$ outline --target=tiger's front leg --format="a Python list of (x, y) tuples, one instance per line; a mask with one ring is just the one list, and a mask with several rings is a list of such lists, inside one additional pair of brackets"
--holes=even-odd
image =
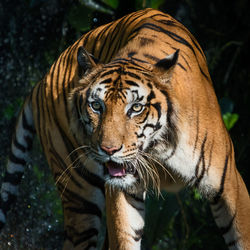
[[(195, 186), (210, 202), (212, 211), (215, 221), (221, 232), (226, 244), (230, 250), (250, 250), (250, 220), (248, 219), (250, 212), (250, 198), (246, 187), (236, 167), (235, 162), (233, 146), (228, 134), (224, 132), (225, 137), (213, 139), (212, 134), (207, 133), (199, 140), (200, 144), (195, 151), (189, 150), (187, 145), (181, 144), (184, 141), (180, 140), (180, 146), (176, 149), (176, 153), (168, 162), (169, 166), (191, 185)], [(185, 147), (185, 151), (181, 150)]]
[(144, 223), (145, 206), (144, 203), (145, 196), (145, 192), (135, 195), (131, 195), (122, 191), (114, 189), (106, 184), (105, 190), (106, 194), (106, 208), (107, 224), (109, 240), (110, 249), (128, 250), (132, 250), (140, 249), (141, 245), (141, 240), (143, 231)]

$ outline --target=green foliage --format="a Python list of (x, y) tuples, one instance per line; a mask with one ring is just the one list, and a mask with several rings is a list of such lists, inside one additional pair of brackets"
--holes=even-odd
[(118, 7), (119, 1), (120, 0), (105, 0), (102, 2), (104, 2), (114, 9), (116, 9)]
[(239, 115), (235, 113), (231, 113), (227, 112), (228, 113), (223, 114), (223, 120), (228, 131), (229, 130), (232, 128), (233, 128), (233, 127), (238, 120), (239, 119)]
[(167, 194), (163, 192), (162, 196), (158, 199), (157, 197), (153, 196), (148, 197), (146, 204), (146, 211), (148, 212), (146, 215), (146, 221), (144, 242), (145, 246), (149, 247), (153, 247), (157, 241), (167, 234), (172, 234), (171, 229), (173, 225), (173, 220), (178, 213), (180, 209), (177, 202), (175, 195), (171, 194)]
[(77, 6), (73, 5), (68, 14), (67, 13), (67, 18), (70, 24), (76, 31), (80, 32), (84, 32), (90, 29), (90, 16), (92, 12), (93, 11), (83, 5)]
[(224, 97), (225, 98), (221, 98), (219, 102), (220, 104), (223, 120), (228, 131), (233, 128), (235, 124), (238, 120), (239, 119), (239, 115), (235, 113), (233, 113), (234, 105), (233, 101), (228, 98)]
[(166, 250), (178, 250), (187, 249), (191, 250), (196, 249), (204, 249), (204, 245), (208, 249), (214, 249), (214, 246), (219, 249), (226, 249), (222, 238), (215, 224), (207, 203), (206, 201), (202, 199), (200, 193), (195, 189), (190, 190), (184, 190), (177, 194), (163, 193), (162, 197), (158, 198), (149, 196), (146, 202), (146, 224), (143, 242), (143, 249)]
[(224, 97), (225, 98), (221, 98), (219, 104), (220, 102), (220, 104), (222, 115), (223, 120), (228, 131), (233, 128), (235, 124), (238, 120), (239, 119), (239, 115), (235, 113), (232, 113), (234, 108), (234, 106), (233, 101), (228, 98)]
[(23, 99), (21, 98), (16, 98), (13, 103), (9, 103), (5, 108), (3, 111), (3, 115), (5, 119), (10, 120), (15, 116), (18, 111), (19, 111), (23, 104)]
[[(51, 204), (51, 212), (54, 216), (54, 220), (59, 222), (61, 225), (63, 221), (62, 222), (63, 215), (61, 203), (58, 193), (55, 187), (54, 180), (51, 175), (46, 175), (43, 168), (42, 170), (39, 166), (35, 165), (31, 167), (34, 172), (34, 177), (37, 179), (39, 186), (43, 186), (45, 182), (50, 188), (50, 189), (45, 192), (40, 193), (39, 189), (37, 193), (34, 193), (42, 204)], [(46, 215), (47, 211), (45, 210), (41, 215), (42, 217), (46, 217)]]
[(142, 2), (144, 3), (145, 7), (149, 7), (151, 8), (158, 9), (160, 6), (164, 1), (165, 0), (143, 0)]
[(197, 191), (199, 190), (195, 188), (193, 189), (194, 199), (197, 200), (201, 200), (202, 198), (202, 197), (199, 191)]

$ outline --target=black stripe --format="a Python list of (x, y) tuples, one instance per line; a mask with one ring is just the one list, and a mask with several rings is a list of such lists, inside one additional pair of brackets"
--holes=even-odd
[(99, 83), (100, 85), (103, 84), (110, 83), (112, 80), (112, 78), (108, 78), (104, 80)]
[(151, 55), (144, 53), (143, 56), (156, 62), (160, 61), (160, 59), (152, 55)]
[(96, 242), (90, 242), (86, 248), (84, 249), (87, 250), (93, 247), (96, 248), (97, 244)]
[[(80, 46), (80, 44), (79, 46), (81, 40), (79, 39), (73, 46), (72, 44), (73, 49), (72, 50), (72, 59), (70, 63), (71, 66), (73, 63), (73, 61), (77, 61), (77, 52)], [(70, 76), (71, 74), (71, 70), (69, 75), (67, 89), (68, 87), (68, 92), (70, 92), (70, 90), (75, 88), (75, 81), (73, 80), (69, 81), (70, 77), (72, 78), (74, 78)], [(77, 64), (77, 67), (72, 67), (74, 71), (73, 74), (75, 76), (81, 71), (80, 66), (81, 65)], [(100, 61), (97, 59), (93, 56), (93, 55), (90, 55), (90, 56), (96, 64)], [(59, 62), (59, 68), (61, 68), (61, 62)], [(64, 66), (64, 62), (65, 62), (63, 59), (63, 64), (62, 68)]]
[(180, 63), (177, 63), (177, 65), (181, 67), (184, 71), (187, 71), (185, 67)]
[(83, 171), (82, 168), (77, 168), (75, 169), (78, 174), (87, 182), (92, 185), (100, 189), (104, 196), (105, 192), (104, 186), (105, 182), (101, 177), (100, 177), (92, 173), (85, 167), (83, 167), (84, 169)]
[(209, 77), (205, 74), (200, 65), (198, 63), (199, 67), (199, 68), (202, 74), (206, 79), (208, 81), (209, 81)]
[(206, 170), (207, 174), (211, 165), (212, 157), (213, 150), (214, 142), (215, 141), (212, 141), (212, 142), (209, 155), (209, 160), (208, 165)]
[(130, 57), (131, 57), (137, 54), (137, 52), (133, 51), (129, 51), (131, 52), (128, 52), (127, 56)]
[[(192, 71), (192, 69), (189, 64), (188, 62), (183, 55), (181, 55), (181, 56), (187, 65), (190, 70)], [(182, 50), (182, 54), (184, 53), (185, 54), (184, 50), (183, 52)]]
[(144, 203), (144, 199), (136, 196), (135, 194), (129, 194), (127, 193), (125, 194), (131, 197), (138, 202)]
[(233, 225), (233, 224), (236, 214), (234, 214), (234, 215), (230, 221), (227, 226), (221, 227), (219, 227), (220, 230), (223, 235), (227, 234), (230, 230)]
[(6, 212), (10, 209), (11, 205), (16, 201), (17, 196), (10, 193), (8, 193), (8, 200), (6, 201), (1, 200), (1, 208), (5, 215), (6, 217)]
[[(84, 198), (78, 194), (74, 192), (69, 190), (70, 189), (65, 189), (63, 193), (63, 196), (70, 201), (77, 201), (77, 204), (78, 202), (80, 206), (79, 210), (78, 208), (64, 206), (65, 211), (66, 210), (68, 209), (72, 212), (79, 213), (85, 213), (97, 216), (100, 218), (102, 217), (102, 213), (98, 206), (95, 203), (88, 201)], [(60, 191), (62, 191), (61, 189)]]
[[(72, 47), (70, 48), (66, 51), (65, 52), (66, 55), (61, 55), (64, 57), (63, 60), (63, 67), (64, 71), (62, 79), (60, 83), (61, 84), (62, 94), (60, 96), (62, 95), (64, 106), (65, 107), (66, 115), (67, 115), (68, 111), (67, 113), (66, 105), (67, 101), (65, 90), (66, 86), (65, 87), (66, 80), (66, 76), (68, 72), (68, 68), (67, 70), (69, 63), (69, 55), (71, 51)], [(58, 104), (61, 99), (61, 98), (58, 97)], [(53, 96), (50, 97), (53, 98)], [(67, 119), (68, 121), (68, 119), (66, 116)]]
[(11, 184), (16, 186), (17, 185), (20, 183), (22, 178), (23, 172), (8, 173), (6, 170), (5, 174), (3, 183), (4, 182), (7, 182)]
[[(130, 15), (126, 16), (119, 20), (119, 21), (118, 25), (116, 25), (120, 31), (119, 34), (110, 41), (111, 46), (109, 48), (109, 53), (112, 57), (114, 53), (114, 52), (119, 49), (121, 48), (121, 44), (124, 39), (125, 41), (125, 36), (123, 35), (127, 33), (125, 30), (131, 25), (129, 24), (133, 24), (137, 23), (136, 20), (140, 20), (139, 18), (145, 14), (143, 12), (139, 14), (137, 11), (137, 13), (133, 13)], [(120, 42), (116, 43), (116, 45), (112, 52), (111, 49), (111, 48), (115, 38), (116, 38), (120, 39), (118, 41)], [(128, 42), (128, 39), (126, 39), (126, 42)], [(122, 25), (119, 29), (120, 24)], [(124, 19), (128, 18), (127, 19), (127, 20)], [(129, 37), (129, 34), (128, 35)]]
[(13, 142), (15, 146), (15, 147), (22, 151), (24, 153), (26, 151), (26, 147), (21, 144), (17, 141), (16, 135), (15, 133)]
[[(66, 82), (67, 84), (67, 94), (64, 86), (63, 93), (63, 97), (65, 112), (66, 117), (67, 121), (68, 125), (70, 120), (68, 109), (68, 93), (69, 93), (72, 86), (69, 84), (72, 84), (73, 86), (74, 81), (70, 80), (72, 72), (72, 70), (76, 70), (73, 67), (73, 62), (76, 58), (76, 54), (75, 52), (77, 48), (79, 41), (73, 47), (72, 45), (72, 50), (69, 55), (70, 61), (68, 67), (65, 69), (64, 70), (68, 71), (68, 77)], [(74, 71), (73, 74), (75, 73)]]
[[(128, 69), (138, 71), (142, 71), (146, 69), (142, 67), (137, 64), (132, 62), (131, 60), (130, 63), (134, 66), (128, 65), (126, 68)], [(149, 73), (147, 76), (151, 76)], [(144, 72), (139, 72), (142, 73), (146, 73)]]
[[(54, 79), (54, 74), (56, 65), (56, 61), (52, 66), (50, 72), (50, 100), (52, 104), (52, 110), (50, 111), (53, 111), (53, 115), (55, 116), (56, 112), (54, 100), (54, 98), (53, 93), (54, 95), (53, 86), (54, 81), (53, 77)], [(63, 91), (64, 93), (64, 88), (62, 89)], [(40, 91), (40, 87), (39, 85), (39, 89)], [(66, 75), (66, 70), (65, 73)], [(40, 128), (39, 131), (40, 133)], [(40, 112), (40, 109), (39, 110)], [(40, 124), (40, 121), (39, 122)]]
[[(0, 229), (1, 231), (3, 227), (4, 227), (6, 223), (3, 223), (1, 220), (0, 222)], [(3, 212), (4, 212), (4, 211), (3, 210)]]
[(149, 82), (148, 81), (147, 85), (151, 90), (153, 87), (151, 83)]
[[(150, 94), (147, 96), (147, 102), (149, 102), (153, 99), (155, 98), (155, 93), (151, 90)], [(159, 104), (159, 103), (158, 102), (158, 104)]]
[[(106, 43), (106, 40), (104, 43), (103, 39), (104, 41), (103, 36), (108, 29), (109, 29), (111, 25), (112, 26), (113, 23), (109, 23), (108, 25), (107, 23), (105, 28), (104, 26), (96, 36), (95, 33), (96, 35), (96, 30), (93, 30), (92, 34), (95, 36), (89, 44), (88, 42), (88, 45), (91, 44), (91, 49), (90, 53), (95, 56), (99, 59), (101, 54), (102, 50)], [(97, 46), (97, 43), (101, 41), (103, 41), (103, 45), (101, 46), (101, 50), (100, 48), (98, 55), (96, 50)], [(105, 40), (107, 39), (107, 35), (105, 38)]]
[[(118, 57), (117, 59), (117, 57), (113, 59), (108, 65), (110, 67), (112, 67), (119, 66), (117, 67), (121, 66), (118, 64), (129, 65), (127, 64), (131, 62), (132, 61), (124, 58), (122, 58)], [(109, 67), (104, 67), (107, 68)]]
[(149, 109), (145, 115), (144, 119), (141, 121), (137, 123), (139, 124), (143, 124), (148, 118), (148, 116), (150, 112)]
[(81, 105), (79, 105), (77, 104), (83, 101), (81, 99), (82, 95), (80, 95), (79, 101), (78, 103), (78, 98), (79, 96), (77, 92), (74, 92), (73, 98), (72, 99), (72, 103), (74, 103), (74, 106), (76, 110), (77, 120), (78, 121), (82, 120), (81, 119), (80, 114), (81, 116)]
[(123, 74), (128, 75), (133, 78), (140, 80), (141, 80), (141, 77), (134, 73), (128, 71), (124, 71)]
[[(144, 63), (148, 64), (150, 63), (146, 61), (138, 58), (132, 57), (131, 56), (132, 59), (140, 63)], [(131, 61), (131, 63), (132, 63), (132, 62)]]
[(33, 126), (28, 124), (25, 112), (25, 110), (23, 110), (22, 115), (22, 124), (23, 128), (33, 134), (35, 133), (35, 131), (33, 127)]
[(16, 164), (25, 165), (26, 165), (26, 161), (25, 160), (14, 155), (15, 154), (11, 151), (9, 156), (9, 160), (12, 162)]
[(177, 27), (182, 30), (189, 35), (189, 37), (192, 41), (194, 45), (203, 57), (204, 57), (204, 54), (197, 43), (197, 42), (193, 37), (191, 33), (185, 28), (184, 28), (177, 23), (171, 20), (156, 20), (158, 21), (165, 24), (166, 25), (170, 26)]
[(44, 147), (42, 139), (41, 130), (40, 115), (40, 109), (39, 94), (41, 86), (41, 83), (38, 84), (40, 85), (38, 85), (36, 94), (35, 98), (36, 102), (35, 103), (37, 107), (36, 110), (36, 114), (37, 112), (36, 116), (37, 132), (37, 134), (39, 138), (39, 140), (44, 150)]
[(228, 166), (228, 161), (229, 155), (226, 155), (224, 167), (223, 172), (221, 179), (220, 187), (219, 190), (213, 200), (212, 204), (214, 204), (218, 203), (219, 199), (220, 199), (222, 194), (224, 190), (224, 184), (227, 170)]
[[(44, 84), (41, 84), (40, 93), (40, 99), (41, 103), (39, 113), (41, 114), (41, 118), (40, 120), (41, 124), (40, 125), (40, 129), (43, 131), (39, 131), (40, 134), (45, 135), (46, 133), (46, 127), (45, 123), (47, 122), (47, 118), (46, 120), (45, 116), (44, 107), (45, 109), (44, 102), (47, 101), (48, 101), (46, 97), (46, 92), (44, 96), (44, 91), (46, 91), (45, 86)], [(32, 141), (28, 138), (26, 138), (26, 141), (29, 146), (30, 146), (29, 149), (30, 150), (32, 146)], [(46, 140), (42, 143), (47, 144), (46, 137), (43, 136), (43, 139)]]
[[(57, 71), (56, 82), (55, 81), (56, 85), (56, 91), (58, 97), (59, 95), (59, 86), (58, 81), (59, 83), (59, 77), (61, 76), (60, 69), (62, 58), (62, 56), (60, 56), (58, 63)], [(59, 97), (57, 101), (58, 101), (59, 104)]]
[(102, 49), (103, 49), (105, 45), (106, 50), (106, 54), (104, 55), (103, 56), (102, 51), (100, 55), (107, 60), (104, 61), (109, 61), (113, 54), (114, 51), (114, 49), (112, 53), (111, 49), (113, 45), (117, 45), (117, 42), (114, 42), (117, 37), (119, 37), (119, 35), (118, 35), (122, 28), (119, 27), (121, 26), (123, 21), (127, 16), (124, 16), (121, 20), (120, 18), (120, 22), (112, 23), (113, 24), (106, 37), (107, 38), (109, 38), (109, 39), (108, 43), (106, 38), (102, 45)]
[(217, 205), (216, 209), (214, 206), (213, 208), (213, 212), (217, 214), (224, 206), (224, 204), (222, 201), (220, 204), (212, 205), (215, 206)]
[(164, 137), (167, 143), (173, 147), (173, 150), (170, 156), (171, 158), (175, 152), (177, 145), (178, 137), (177, 133), (177, 129), (172, 118), (174, 114), (174, 111), (172, 103), (170, 98), (168, 94), (165, 90), (160, 90), (163, 95), (165, 95), (168, 109), (167, 114), (167, 119), (168, 129)]
[[(77, 238), (77, 240), (74, 240), (73, 244), (75, 248), (76, 247), (85, 241), (86, 241), (93, 237), (93, 236), (97, 236), (98, 234), (98, 230), (95, 228), (90, 228), (84, 231), (79, 233), (77, 229), (72, 227), (66, 226), (66, 230), (72, 231), (75, 238)], [(90, 244), (94, 243), (96, 246), (96, 243), (95, 242), (91, 242)], [(84, 249), (86, 249), (85, 247)]]
[(136, 235), (136, 236), (132, 238), (136, 241), (142, 240), (141, 239), (143, 235), (143, 229), (138, 229), (140, 230), (134, 230), (134, 231)]
[[(101, 45), (99, 51), (95, 50), (94, 53), (94, 54), (97, 58), (102, 59), (102, 61), (105, 63), (107, 62), (104, 60), (103, 59), (107, 57), (105, 55), (105, 57), (101, 54), (103, 54), (103, 49), (106, 47), (104, 46), (110, 43), (107, 43), (107, 39), (111, 37), (108, 35), (106, 35), (104, 40), (103, 36), (102, 39), (103, 40), (99, 40), (99, 41), (103, 41), (102, 42), (102, 47)], [(109, 25), (108, 23), (106, 27), (102, 29), (101, 36), (102, 36), (106, 33), (104, 32), (108, 32), (111, 30), (109, 30), (112, 25), (113, 27), (113, 23), (110, 23)], [(97, 39), (95, 39), (97, 42), (98, 40)]]
[(237, 239), (231, 241), (227, 243), (227, 245), (228, 247), (235, 246), (238, 242), (240, 239), (241, 238), (237, 238)]
[(193, 53), (196, 57), (196, 54), (193, 48), (189, 42), (182, 37), (174, 33), (152, 23), (145, 23), (141, 25), (141, 26), (134, 30), (134, 32), (137, 32), (142, 29), (148, 29), (153, 30), (159, 32), (161, 32), (167, 35), (173, 39), (174, 40), (188, 47)]
[(83, 39), (83, 44), (82, 42), (84, 49), (88, 43), (89, 45), (88, 40), (90, 36), (93, 32), (93, 30), (92, 30), (90, 31), (86, 34), (82, 36), (79, 40), (81, 40), (82, 41)]
[(69, 211), (73, 213), (80, 214), (86, 214), (95, 215), (99, 217), (100, 219), (102, 216), (102, 215), (101, 211), (96, 204), (93, 203), (88, 201), (81, 197), (81, 201), (84, 203), (80, 206), (82, 207), (68, 207), (70, 206), (65, 207), (65, 211)]
[[(48, 118), (49, 123), (51, 123), (51, 117), (49, 105), (49, 100), (48, 98), (44, 98), (45, 108), (43, 108), (47, 110), (46, 111)], [(44, 91), (43, 96), (47, 95), (46, 94), (46, 90), (47, 86), (46, 77), (42, 80), (41, 84), (43, 85), (43, 93)]]
[(197, 109), (196, 124), (196, 136), (193, 150), (193, 154), (194, 154), (197, 147), (197, 145), (199, 137), (199, 109)]
[(157, 103), (151, 104), (156, 110), (158, 115), (158, 122), (160, 120), (161, 116), (161, 105), (158, 101)]
[(150, 38), (141, 37), (140, 40), (140, 46), (142, 47), (146, 45), (152, 44), (156, 43), (154, 42), (156, 41)]
[(118, 69), (112, 69), (114, 70), (110, 70), (101, 74), (100, 77), (101, 78), (105, 77), (106, 76), (114, 73), (117, 72)]
[(33, 138), (32, 138), (29, 136), (24, 136), (24, 139), (27, 144), (27, 150), (31, 150), (33, 142)]
[[(200, 155), (198, 161), (196, 165), (195, 174), (196, 178), (197, 178), (194, 185), (197, 187), (198, 187), (204, 175), (205, 171), (205, 145), (207, 138), (207, 132), (206, 132), (203, 140), (202, 143), (200, 151)], [(199, 177), (198, 174), (200, 166), (201, 160), (202, 162), (202, 169), (200, 175)]]
[(136, 82), (129, 80), (125, 80), (126, 84), (131, 85), (129, 86), (134, 86), (139, 87), (139, 86)]

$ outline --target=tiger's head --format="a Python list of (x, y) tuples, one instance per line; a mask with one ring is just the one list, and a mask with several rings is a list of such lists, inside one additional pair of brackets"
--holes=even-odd
[(167, 148), (172, 149), (177, 139), (176, 129), (174, 125), (174, 112), (171, 100), (169, 94), (170, 82), (174, 67), (178, 59), (178, 50), (174, 53), (163, 59), (154, 65), (141, 64), (137, 61), (126, 59), (115, 59), (107, 64), (98, 64), (94, 58), (81, 46), (78, 51), (79, 74), (83, 74), (77, 88), (73, 90), (70, 101), (71, 121), (71, 129), (79, 145), (83, 145), (86, 155), (104, 165), (108, 169), (106, 178), (106, 182), (110, 185), (118, 187), (129, 192), (134, 192), (140, 187), (146, 188), (149, 183), (152, 183), (158, 190), (159, 186), (159, 177), (156, 165), (157, 166), (161, 165), (159, 153)]

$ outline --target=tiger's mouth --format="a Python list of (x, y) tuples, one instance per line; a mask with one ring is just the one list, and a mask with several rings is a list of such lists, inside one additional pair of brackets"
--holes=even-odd
[(138, 175), (136, 168), (129, 162), (127, 162), (124, 164), (120, 164), (113, 161), (108, 161), (105, 165), (108, 169), (108, 170), (110, 177), (115, 178), (120, 178), (124, 177), (129, 174), (133, 175), (133, 176), (137, 177)]

